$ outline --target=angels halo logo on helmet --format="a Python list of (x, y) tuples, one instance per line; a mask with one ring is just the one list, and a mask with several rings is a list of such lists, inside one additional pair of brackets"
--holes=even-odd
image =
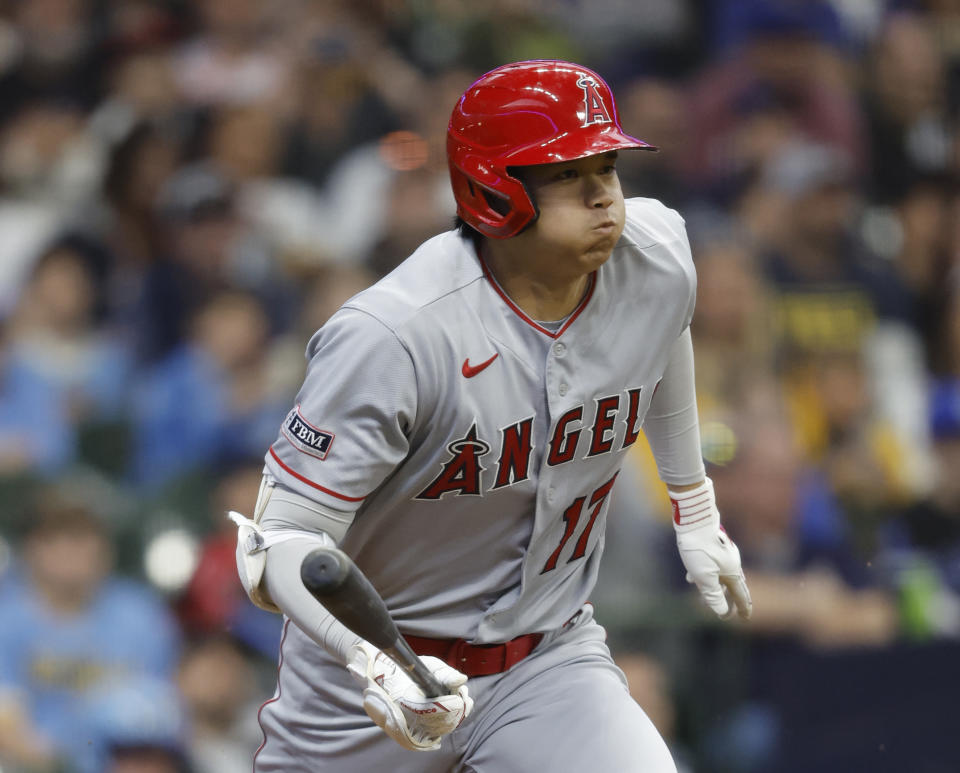
[(501, 239), (518, 234), (538, 217), (538, 211), (521, 180), (511, 173), (511, 167), (570, 161), (613, 150), (657, 148), (623, 132), (611, 89), (598, 74), (583, 66), (559, 60), (530, 60), (503, 65), (483, 75), (464, 92), (453, 109), (447, 132), (447, 157), (458, 216), (484, 236)]
[(582, 126), (586, 127), (594, 123), (610, 123), (614, 120), (610, 116), (602, 97), (599, 93), (596, 81), (593, 76), (585, 74), (578, 79), (577, 83), (584, 91), (584, 120)]

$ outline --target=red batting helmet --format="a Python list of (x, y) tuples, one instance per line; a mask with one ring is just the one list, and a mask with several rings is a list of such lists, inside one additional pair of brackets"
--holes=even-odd
[[(536, 219), (538, 212), (522, 182), (510, 172), (510, 167), (569, 161), (613, 150), (656, 148), (622, 132), (612, 92), (600, 76), (588, 68), (564, 61), (536, 60), (508, 64), (488, 72), (470, 86), (455, 105), (447, 131), (447, 155), (458, 216), (476, 230), (492, 238), (511, 238)], [(491, 206), (491, 200), (503, 202), (502, 206)]]

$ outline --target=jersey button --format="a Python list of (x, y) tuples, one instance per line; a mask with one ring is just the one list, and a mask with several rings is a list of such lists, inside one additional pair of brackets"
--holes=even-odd
[(563, 356), (566, 350), (565, 344), (561, 342), (556, 342), (553, 347), (554, 354), (559, 357)]
[(548, 487), (546, 494), (546, 498), (548, 502), (553, 502), (555, 495), (555, 489), (552, 487)]
[(568, 391), (568, 385), (565, 383), (561, 383), (558, 388), (558, 392), (560, 396), (565, 396)]

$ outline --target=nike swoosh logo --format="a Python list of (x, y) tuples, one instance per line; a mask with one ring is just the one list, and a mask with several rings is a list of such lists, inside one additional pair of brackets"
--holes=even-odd
[(496, 353), (487, 360), (477, 365), (471, 366), (468, 358), (464, 360), (461, 371), (463, 376), (466, 378), (471, 378), (477, 375), (492, 363), (500, 354)]

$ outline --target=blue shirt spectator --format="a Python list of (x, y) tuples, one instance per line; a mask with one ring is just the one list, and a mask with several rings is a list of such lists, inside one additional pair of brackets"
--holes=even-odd
[(13, 737), (0, 735), (0, 760), (12, 756), (15, 762), (68, 761), (78, 773), (98, 773), (104, 741), (91, 708), (102, 692), (120, 681), (147, 676), (162, 680), (172, 678), (179, 654), (179, 631), (169, 608), (145, 586), (113, 575), (110, 538), (101, 519), (83, 506), (68, 504), (49, 494), (35, 507), (23, 547), (24, 563), (16, 568), (0, 596), (0, 713), (8, 726), (19, 729)]
[(9, 366), (7, 361), (0, 365), (0, 474), (9, 475), (28, 473), (46, 476), (60, 471), (72, 458), (76, 442), (76, 432), (69, 419), (66, 403), (62, 399), (61, 390), (29, 369)]
[(194, 318), (192, 339), (145, 373), (134, 396), (133, 419), (135, 442), (133, 473), (135, 481), (146, 488), (160, 488), (178, 477), (215, 464), (251, 457), (269, 446), (286, 411), (291, 395), (275, 388), (270, 373), (267, 340), (269, 324), (261, 304), (253, 295), (237, 291), (224, 291), (207, 303)]

